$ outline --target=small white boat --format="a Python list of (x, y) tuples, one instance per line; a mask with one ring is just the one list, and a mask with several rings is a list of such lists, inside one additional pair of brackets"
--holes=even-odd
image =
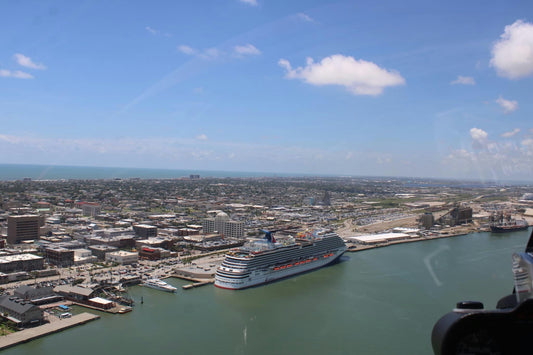
[(168, 292), (176, 292), (177, 288), (172, 286), (169, 284), (159, 279), (158, 279), (152, 278), (154, 279), (149, 279), (144, 281), (142, 284), (144, 286), (159, 290), (165, 291)]

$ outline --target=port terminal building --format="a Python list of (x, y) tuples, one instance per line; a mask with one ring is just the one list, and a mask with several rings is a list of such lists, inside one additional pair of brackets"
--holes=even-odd
[[(404, 240), (408, 240), (413, 238), (410, 234), (404, 233), (380, 233), (382, 234), (377, 234), (363, 235), (351, 237), (346, 238), (347, 241), (362, 245), (370, 245), (385, 244)], [(415, 237), (419, 236), (414, 236)]]

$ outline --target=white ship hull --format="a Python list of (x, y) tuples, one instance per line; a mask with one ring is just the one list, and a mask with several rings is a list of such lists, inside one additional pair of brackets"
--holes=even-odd
[(314, 256), (302, 263), (289, 263), (280, 267), (273, 266), (263, 269), (252, 271), (248, 277), (239, 279), (225, 277), (217, 275), (215, 279), (215, 286), (220, 288), (236, 290), (255, 286), (267, 283), (322, 267), (335, 261), (346, 251), (346, 247), (343, 247), (324, 255)]
[(177, 288), (174, 287), (168, 284), (163, 281), (151, 282), (149, 281), (142, 284), (143, 286), (162, 291), (169, 292), (176, 292)]

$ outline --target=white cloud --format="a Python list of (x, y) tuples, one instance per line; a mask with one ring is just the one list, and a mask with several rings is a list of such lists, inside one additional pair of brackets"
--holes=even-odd
[(337, 54), (324, 58), (319, 63), (315, 63), (312, 58), (307, 58), (307, 62), (305, 67), (292, 68), (290, 62), (284, 59), (280, 59), (278, 64), (286, 70), (286, 78), (291, 79), (299, 79), (309, 84), (320, 86), (323, 85), (338, 85), (343, 86), (352, 93), (356, 95), (369, 95), (376, 96), (382, 94), (385, 87), (401, 85), (405, 84), (405, 79), (397, 72), (384, 69), (374, 63), (363, 60), (357, 60), (352, 57)]
[(197, 138), (195, 139), (204, 141), (208, 140), (208, 139), (207, 135), (203, 134), (201, 134), (195, 137)]
[(514, 130), (507, 132), (503, 133), (501, 136), (505, 138), (509, 138), (514, 136), (520, 132), (521, 130), (519, 128), (515, 128)]
[(392, 160), (390, 156), (378, 156), (376, 160), (377, 164), (388, 164), (392, 162)]
[(315, 22), (315, 20), (306, 14), (304, 13), (300, 13), (296, 14), (296, 16), (297, 18), (302, 20), (306, 22)]
[(472, 146), (477, 149), (483, 148), (487, 146), (488, 142), (488, 133), (481, 129), (477, 128), (474, 128), (470, 129), (470, 135), (472, 139)]
[(150, 33), (155, 36), (157, 36), (161, 35), (166, 37), (170, 37), (172, 36), (170, 33), (162, 32), (159, 30), (153, 28), (149, 26), (146, 26), (145, 29)]
[[(191, 47), (187, 45), (181, 45), (177, 47), (179, 51), (187, 55), (194, 56), (198, 58), (205, 59), (215, 59), (221, 57), (226, 56), (230, 53), (226, 53), (214, 47), (203, 49), (198, 49)], [(231, 55), (237, 57), (241, 58), (248, 55), (260, 55), (261, 51), (251, 44), (247, 44), (243, 45), (237, 45), (233, 47)]]
[(474, 159), (474, 154), (470, 152), (465, 149), (459, 149), (454, 151), (447, 157), (450, 159)]
[(245, 44), (247, 45), (238, 45), (234, 46), (234, 52), (237, 56), (254, 55), (260, 55), (261, 51), (257, 49), (254, 45), (250, 44)]
[(492, 49), (492, 57), (490, 63), (496, 70), (498, 75), (511, 79), (519, 79), (533, 74), (533, 24), (521, 20), (517, 20), (512, 24), (505, 27), (504, 32), (499, 39), (494, 45)]
[(524, 140), (520, 143), (524, 146), (531, 148), (533, 148), (533, 140), (532, 138), (528, 138)]
[[(472, 151), (464, 148), (453, 150), (443, 161), (443, 166), (448, 173), (458, 173), (464, 176), (471, 176), (483, 180), (487, 179), (491, 180), (495, 180), (511, 178), (529, 178), (533, 172), (533, 139), (529, 138), (522, 140), (519, 145), (516, 142), (508, 140), (499, 141), (490, 141), (487, 132), (479, 128), (472, 128), (470, 131), (470, 136), (472, 140)], [(501, 135), (506, 138), (513, 136), (520, 132), (519, 128)]]
[(177, 47), (178, 50), (183, 53), (188, 55), (192, 55), (196, 54), (197, 51), (191, 47), (186, 45), (181, 45)]
[(23, 55), (23, 54), (18, 53), (14, 55), (14, 57), (18, 64), (24, 67), (35, 69), (42, 70), (46, 69), (46, 65), (45, 67), (42, 63), (35, 63), (28, 57)]
[(19, 71), (12, 71), (4, 69), (0, 69), (0, 77), (9, 77), (21, 79), (33, 79), (34, 77), (30, 74), (25, 72)]
[(146, 26), (145, 29), (153, 35), (159, 34), (157, 33), (160, 32), (154, 29), (149, 26)]
[(505, 114), (511, 113), (518, 109), (518, 102), (514, 100), (507, 100), (500, 96), (495, 102), (499, 104), (503, 109)]
[(456, 80), (453, 81), (449, 84), (454, 85), (458, 84), (465, 85), (474, 85), (476, 84), (474, 78), (472, 77), (463, 76), (459, 75)]
[(258, 6), (258, 4), (257, 0), (239, 0), (240, 2), (248, 4), (254, 6)]
[(206, 59), (213, 59), (219, 57), (222, 53), (222, 52), (215, 48), (209, 48), (202, 50), (196, 49), (187, 45), (181, 45), (177, 47), (179, 51), (187, 55), (195, 56), (199, 58)]
[(21, 143), (24, 139), (24, 138), (16, 136), (13, 136), (0, 134), (0, 141), (4, 141), (12, 144), (16, 144)]
[(215, 58), (221, 55), (221, 53), (218, 49), (214, 48), (207, 48), (209, 49), (205, 49), (200, 55), (202, 58), (207, 59)]

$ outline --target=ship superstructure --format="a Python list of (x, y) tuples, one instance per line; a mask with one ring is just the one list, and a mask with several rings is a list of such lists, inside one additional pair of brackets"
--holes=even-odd
[(249, 243), (238, 249), (230, 251), (226, 256), (224, 261), (217, 270), (215, 278), (215, 286), (228, 289), (240, 289), (266, 283), (327, 265), (338, 259), (347, 249), (343, 241), (335, 232), (315, 232), (301, 233), (295, 237), (278, 238), (277, 242), (271, 232), (265, 231), (265, 239)]

